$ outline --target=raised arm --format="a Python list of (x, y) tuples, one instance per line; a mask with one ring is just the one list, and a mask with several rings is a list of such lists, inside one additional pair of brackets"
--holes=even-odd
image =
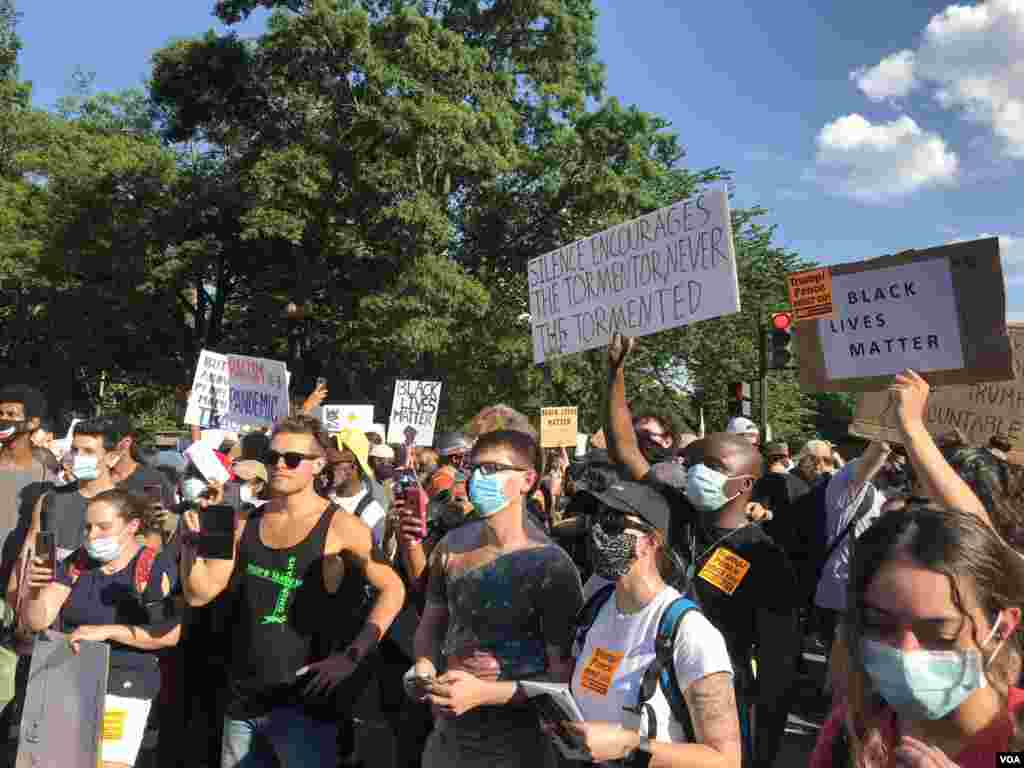
[(853, 474), (850, 483), (850, 491), (852, 495), (856, 495), (864, 484), (872, 481), (885, 464), (891, 452), (890, 446), (884, 442), (872, 442), (858, 460), (855, 466), (851, 467)]
[(607, 398), (607, 436), (609, 454), (612, 460), (627, 467), (634, 480), (642, 480), (650, 470), (650, 466), (640, 450), (633, 427), (631, 414), (626, 400), (625, 387), (625, 361), (635, 344), (635, 339), (624, 337), (617, 332), (608, 348), (609, 364), (609, 374)]
[(944, 507), (976, 515), (988, 525), (992, 525), (988, 512), (970, 487), (956, 472), (945, 459), (925, 425), (925, 415), (930, 388), (927, 382), (914, 371), (908, 370), (896, 376), (889, 390), (896, 399), (897, 415), (908, 458), (919, 480), (925, 487), (933, 500)]
[[(183, 542), (181, 558), (181, 575), (182, 589), (186, 603), (193, 607), (201, 607), (208, 604), (225, 591), (230, 583), (238, 556), (239, 545), (247, 520), (244, 515), (240, 515), (236, 527), (232, 560), (201, 557), (198, 553), (193, 538), (200, 532), (199, 513), (192, 509), (183, 514), (183, 523), (187, 534)], [(218, 485), (211, 482), (210, 486), (218, 497), (222, 492)], [(215, 497), (214, 502), (219, 503), (219, 499)]]

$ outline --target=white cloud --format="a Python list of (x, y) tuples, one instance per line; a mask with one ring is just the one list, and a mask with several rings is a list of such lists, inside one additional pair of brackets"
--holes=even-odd
[(921, 188), (954, 182), (958, 171), (958, 159), (940, 136), (922, 130), (912, 118), (904, 116), (891, 122), (874, 124), (858, 114), (850, 114), (826, 124), (817, 137), (817, 166), (814, 176), (827, 190), (869, 203), (880, 203), (904, 197)]
[(907, 94), (917, 84), (927, 84), (935, 101), (945, 109), (958, 111), (967, 119), (987, 127), (1001, 140), (1004, 151), (1011, 157), (1024, 158), (1024, 3), (1019, 0), (985, 0), (973, 5), (952, 5), (932, 18), (923, 32), (921, 44), (915, 51), (902, 51), (885, 58), (877, 66), (853, 72), (851, 76), (866, 95), (875, 100)]
[(850, 74), (850, 79), (854, 81), (859, 89), (871, 100), (878, 101), (906, 96), (917, 84), (914, 72), (915, 56), (914, 51), (904, 50), (886, 57), (874, 67), (858, 69)]

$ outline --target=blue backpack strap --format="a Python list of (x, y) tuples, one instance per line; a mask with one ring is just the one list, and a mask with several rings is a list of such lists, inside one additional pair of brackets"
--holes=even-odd
[(613, 594), (615, 589), (615, 584), (611, 583), (603, 586), (590, 596), (577, 615), (574, 630), (574, 656), (578, 656), (583, 650), (587, 634), (591, 628), (604, 605)]
[(687, 740), (692, 743), (696, 743), (697, 739), (688, 708), (677, 678), (674, 657), (677, 637), (683, 618), (691, 611), (700, 609), (695, 602), (685, 597), (680, 597), (673, 601), (661, 615), (655, 640), (656, 658), (646, 674), (656, 675), (659, 685), (669, 704), (674, 717), (683, 727)]

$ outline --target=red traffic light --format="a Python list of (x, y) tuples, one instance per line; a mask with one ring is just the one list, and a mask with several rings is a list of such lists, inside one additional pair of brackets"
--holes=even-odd
[(781, 313), (772, 313), (772, 324), (775, 329), (781, 331), (788, 331), (792, 324), (792, 314), (785, 312)]

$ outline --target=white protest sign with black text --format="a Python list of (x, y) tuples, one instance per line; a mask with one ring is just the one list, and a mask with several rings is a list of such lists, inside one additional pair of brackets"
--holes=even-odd
[(271, 427), (289, 414), (288, 384), (289, 374), (283, 362), (233, 354), (225, 355), (203, 350), (198, 361), (186, 412), (184, 423), (205, 428), (237, 430), (244, 425)]
[(740, 311), (736, 266), (728, 202), (724, 189), (716, 188), (532, 259), (528, 267), (530, 310), (535, 362), (607, 345), (615, 332), (641, 336)]
[(922, 372), (964, 368), (964, 362), (959, 325), (959, 316), (948, 260), (933, 260), (833, 277), (833, 293), (836, 310), (835, 319), (817, 321), (829, 378), (846, 378), (895, 374), (907, 368)]
[(395, 389), (386, 442), (395, 445), (405, 445), (410, 435), (413, 437), (413, 444), (417, 446), (432, 446), (442, 387), (442, 382), (398, 380), (395, 385)]

